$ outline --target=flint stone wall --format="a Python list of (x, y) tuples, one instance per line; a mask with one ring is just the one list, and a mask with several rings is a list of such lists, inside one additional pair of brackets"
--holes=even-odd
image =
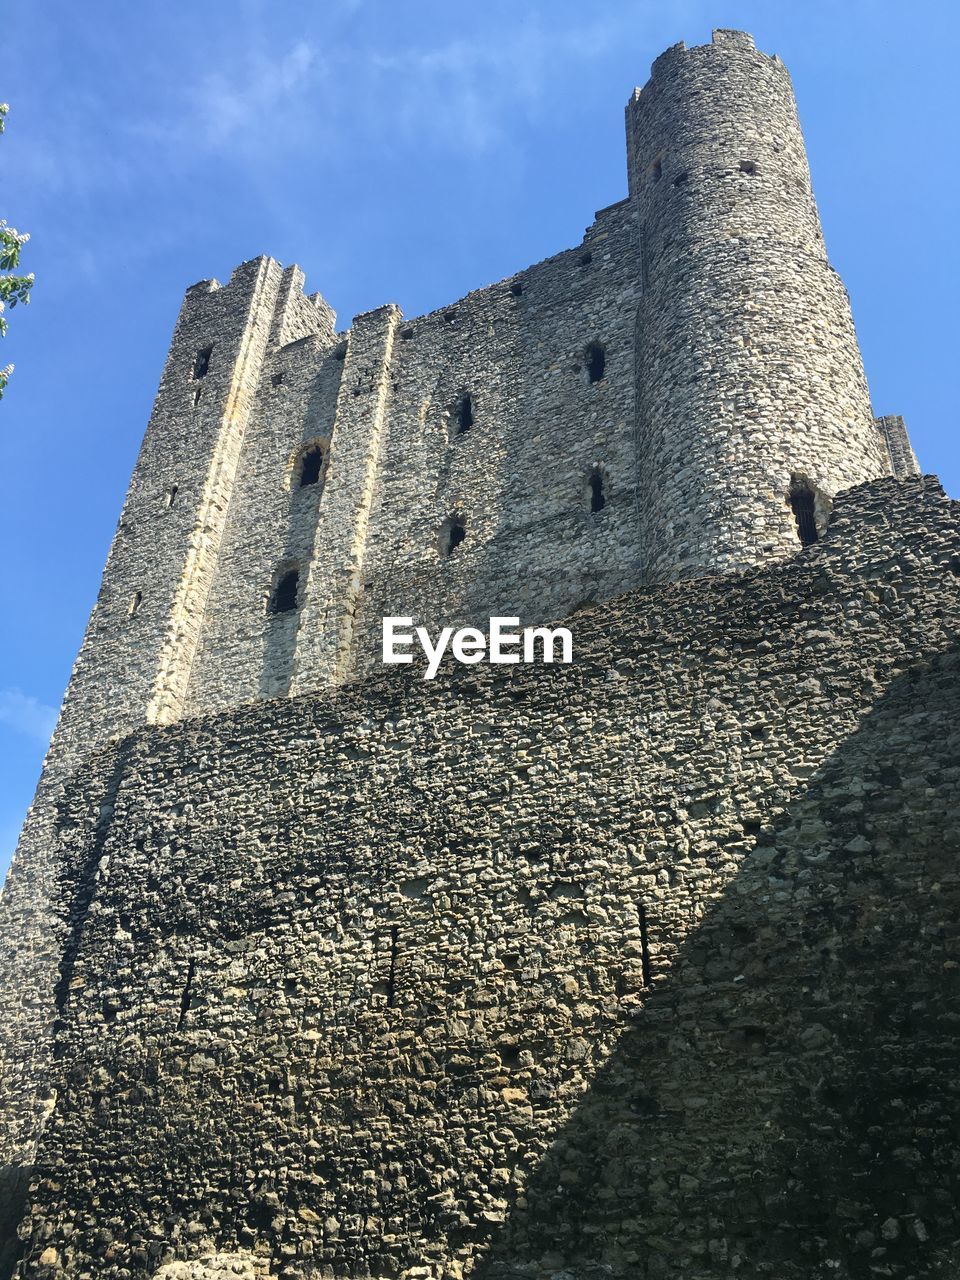
[(958, 1260), (956, 1042), (960, 924), (957, 813), (960, 808), (960, 542), (956, 507), (929, 478), (867, 484), (838, 500), (826, 539), (782, 566), (633, 593), (573, 619), (577, 661), (572, 667), (446, 669), (433, 685), (396, 671), (328, 696), (307, 696), (138, 733), (76, 774), (58, 818), (64, 911), (72, 908), (55, 1106), (44, 1137), (24, 1223), (20, 1280), (145, 1280), (163, 1268), (229, 1254), (269, 1277), (632, 1277), (768, 1275), (784, 1280), (949, 1274)]
[[(303, 296), (303, 272), (265, 257), (240, 265), (223, 287), (210, 279), (188, 289), (103, 578), (38, 790), (0, 901), (0, 1182), (19, 1183), (53, 1100), (46, 1067), (59, 1010), (48, 1002), (71, 928), (57, 912), (54, 817), (66, 782), (89, 756), (140, 727), (323, 690), (378, 669), (383, 615), (398, 614), (435, 627), (516, 615), (526, 624), (554, 620), (657, 580), (736, 569), (793, 555), (801, 541), (788, 495), (796, 478), (813, 485), (821, 525), (836, 491), (873, 479), (917, 470), (901, 419), (873, 421), (845, 291), (826, 259), (788, 74), (744, 33), (717, 31), (710, 45), (667, 50), (627, 109), (629, 197), (598, 212), (580, 244), (426, 316), (405, 320), (392, 304), (358, 317), (343, 335), (320, 295)], [(294, 567), (299, 573), (296, 611), (270, 610), (271, 589)], [(324, 450), (323, 483), (300, 487), (298, 466), (308, 446)], [(458, 434), (453, 409), (464, 392), (472, 397), (473, 425)], [(596, 341), (605, 349), (603, 377), (590, 381), (585, 352)], [(457, 518), (467, 534), (453, 555), (445, 555), (444, 531)], [(593, 511), (592, 475), (603, 484), (604, 506)]]

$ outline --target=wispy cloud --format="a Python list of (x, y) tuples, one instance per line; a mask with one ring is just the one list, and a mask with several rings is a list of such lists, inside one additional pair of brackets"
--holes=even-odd
[(57, 709), (16, 688), (0, 689), (0, 722), (8, 725), (15, 731), (45, 745), (49, 740), (57, 720)]
[(371, 55), (367, 63), (393, 90), (386, 99), (378, 95), (375, 101), (390, 101), (391, 120), (409, 134), (415, 130), (483, 152), (508, 135), (516, 113), (535, 114), (572, 65), (592, 61), (608, 53), (624, 37), (626, 14), (567, 28), (547, 29), (534, 17), (508, 39), (482, 41), (457, 39), (432, 47), (410, 47)]
[(572, 67), (604, 57), (623, 40), (631, 24), (627, 12), (552, 30), (534, 16), (508, 40), (456, 38), (431, 44), (384, 47), (371, 40), (360, 47), (325, 45), (323, 55), (309, 34), (274, 52), (239, 46), (221, 57), (218, 69), (186, 80), (169, 100), (162, 120), (132, 121), (133, 131), (160, 147), (175, 149), (182, 157), (202, 151), (228, 151), (238, 164), (259, 165), (266, 150), (272, 155), (299, 150), (307, 140), (315, 158), (326, 148), (351, 147), (359, 133), (368, 137), (386, 134), (397, 140), (483, 151), (508, 139), (518, 114), (536, 115)]
[[(223, 32), (214, 57), (201, 67), (187, 57), (176, 75), (147, 61), (121, 112), (100, 89), (87, 89), (83, 99), (49, 105), (38, 133), (23, 135), (18, 161), (33, 187), (55, 196), (85, 197), (104, 190), (127, 192), (165, 181), (215, 154), (255, 177), (273, 162), (301, 154), (314, 162), (353, 151), (360, 139), (380, 141), (386, 136), (403, 144), (480, 152), (509, 143), (519, 116), (531, 118), (544, 111), (578, 68), (606, 57), (636, 31), (637, 8), (630, 3), (618, 11), (555, 25), (532, 9), (504, 40), (490, 34), (391, 45), (376, 29), (365, 29), (362, 40), (330, 39), (318, 24), (305, 23), (299, 35), (269, 42), (243, 28)], [(339, 0), (343, 12), (363, 12), (358, 0)]]
[(315, 48), (307, 40), (299, 40), (288, 50), (272, 58), (260, 52), (245, 56), (241, 65), (232, 67), (229, 73), (219, 71), (202, 76), (198, 83), (187, 89), (185, 104), (189, 108), (193, 134), (208, 146), (217, 147), (233, 143), (246, 135), (260, 132), (264, 122), (270, 122), (289, 103), (306, 97), (324, 76), (324, 65)]
[(75, 198), (106, 187), (116, 192), (129, 189), (141, 171), (144, 159), (131, 152), (124, 153), (114, 144), (112, 108), (102, 95), (91, 91), (76, 92), (70, 103), (50, 94), (42, 116), (36, 113), (22, 117), (6, 144), (11, 171), (16, 173), (19, 187), (28, 191), (34, 188), (58, 197), (68, 193)]

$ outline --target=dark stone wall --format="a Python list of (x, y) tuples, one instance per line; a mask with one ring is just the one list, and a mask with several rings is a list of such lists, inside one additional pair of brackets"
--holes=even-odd
[(913, 1277), (954, 1273), (957, 1208), (958, 891), (960, 538), (955, 508), (931, 478), (866, 485), (838, 500), (826, 539), (783, 566), (641, 592), (573, 618), (576, 660), (572, 667), (447, 669), (432, 685), (404, 675), (136, 734), (75, 777), (59, 816), (64, 894), (73, 905), (73, 946), (61, 969), (60, 1080), (29, 1195), (19, 1277), (273, 1276), (278, 1277), (640, 1276)]

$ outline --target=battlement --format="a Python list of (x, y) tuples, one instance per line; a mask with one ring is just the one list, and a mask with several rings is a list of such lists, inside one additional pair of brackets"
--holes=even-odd
[[(688, 46), (683, 40), (675, 43), (658, 56), (651, 64), (649, 85), (654, 85), (658, 80), (671, 76), (691, 55), (694, 59), (709, 58), (715, 53), (736, 55), (741, 53), (782, 65), (778, 55), (768, 55), (757, 50), (753, 36), (748, 33), (732, 29), (713, 29), (710, 43)], [(642, 88), (634, 91), (635, 99), (643, 93)]]

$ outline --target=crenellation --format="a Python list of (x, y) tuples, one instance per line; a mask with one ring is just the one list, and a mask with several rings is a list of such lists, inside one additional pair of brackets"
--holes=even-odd
[(212, 278), (197, 282), (186, 289), (185, 294), (185, 298), (212, 293), (223, 287), (218, 280)]
[(317, 336), (328, 341), (333, 339), (336, 315), (319, 293), (306, 297), (303, 292), (304, 274), (299, 267), (293, 266), (284, 270), (269, 340), (270, 347), (283, 346), (309, 336)]

